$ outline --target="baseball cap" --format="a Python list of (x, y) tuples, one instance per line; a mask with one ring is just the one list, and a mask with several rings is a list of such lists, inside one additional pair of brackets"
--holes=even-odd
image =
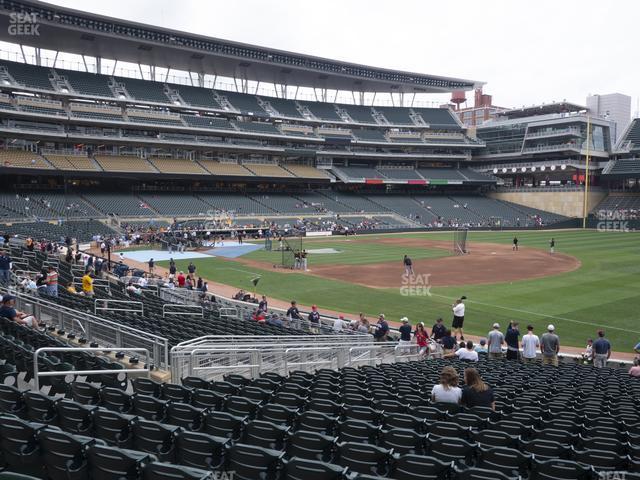
[(496, 328), (500, 328), (500, 327), (499, 323), (494, 323), (493, 326), (494, 330)]
[(2, 297), (2, 302), (4, 303), (8, 302), (12, 300), (15, 300), (16, 297), (12, 295), (8, 294)]
[(310, 307), (314, 310), (318, 308), (317, 307), (316, 305), (312, 305), (312, 307)]
[(402, 319), (401, 317), (401, 322), (406, 323), (409, 321), (407, 317), (403, 317)]
[(547, 328), (548, 331), (554, 331), (555, 329), (554, 325), (550, 324), (549, 324)]
[(481, 344), (479, 345), (485, 345), (486, 343), (486, 339), (482, 338), (479, 343)]
[(379, 316), (379, 318), (380, 318), (384, 319), (385, 317), (385, 315), (381, 313)]
[(339, 317), (338, 318), (342, 320), (344, 320), (344, 316), (343, 315), (339, 315)]

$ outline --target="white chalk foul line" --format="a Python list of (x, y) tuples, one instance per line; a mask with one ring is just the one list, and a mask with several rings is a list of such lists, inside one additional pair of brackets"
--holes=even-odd
[[(533, 312), (525, 310), (480, 302), (476, 301), (472, 301), (467, 299), (466, 303), (473, 303), (484, 306), (506, 310), (531, 315), (557, 320), (565, 321), (597, 327), (602, 327), (602, 324), (601, 324), (562, 317), (537, 312)], [(640, 331), (634, 331), (627, 328), (618, 327), (607, 325), (607, 329), (625, 331), (632, 333), (640, 333)], [(439, 294), (431, 293), (431, 295), (436, 296), (450, 300), (454, 300), (454, 298)]]

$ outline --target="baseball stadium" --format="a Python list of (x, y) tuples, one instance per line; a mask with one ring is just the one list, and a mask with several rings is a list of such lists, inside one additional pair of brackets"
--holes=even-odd
[(640, 118), (620, 120), (590, 96), (585, 105), (564, 101), (512, 109), (495, 107), (482, 81), (370, 66), (190, 33), (31, 0), (0, 0), (0, 479), (197, 480), (374, 480), (628, 480), (640, 476)]

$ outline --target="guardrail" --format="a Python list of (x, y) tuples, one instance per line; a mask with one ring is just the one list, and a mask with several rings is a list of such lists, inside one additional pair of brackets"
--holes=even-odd
[(169, 346), (168, 339), (99, 317), (90, 313), (78, 311), (52, 302), (44, 298), (0, 287), (0, 293), (10, 293), (16, 297), (18, 308), (55, 327), (58, 331), (69, 332), (81, 332), (84, 337), (92, 340), (107, 348), (120, 350), (126, 353), (138, 348), (146, 348), (149, 352), (148, 358), (145, 359), (145, 363), (161, 368), (169, 368)]
[[(87, 370), (73, 370), (40, 372), (38, 359), (41, 353), (46, 352), (103, 352), (105, 348), (77, 347), (44, 347), (36, 350), (33, 355), (34, 373), (33, 377), (34, 379), (35, 391), (40, 390), (39, 377), (68, 376), (103, 374), (121, 374), (125, 375), (128, 373), (146, 373), (147, 379), (150, 374), (150, 370), (149, 366), (141, 368), (131, 369), (115, 369), (109, 370), (105, 369)], [(131, 352), (142, 352), (146, 353), (146, 357), (149, 357), (149, 351), (145, 348), (134, 348), (128, 350)]]
[(96, 299), (94, 302), (94, 313), (98, 315), (98, 312), (126, 312), (144, 315), (144, 307), (143, 302), (135, 301), (104, 299)]
[(204, 311), (202, 307), (196, 305), (174, 304), (164, 304), (162, 310), (162, 315), (165, 319), (167, 315), (174, 316), (188, 316), (204, 318)]
[(293, 370), (300, 370), (312, 372), (319, 368), (337, 369), (350, 366), (374, 365), (421, 359), (422, 358), (416, 345), (400, 345), (394, 342), (374, 343), (370, 337), (360, 337), (367, 340), (360, 343), (352, 341), (357, 337), (341, 336), (304, 335), (300, 336), (266, 337), (262, 336), (244, 337), (212, 336), (193, 340), (174, 347), (171, 352), (172, 380), (176, 382), (187, 376), (196, 376), (209, 380), (217, 380), (228, 374), (238, 374), (254, 378), (271, 371), (285, 376)]

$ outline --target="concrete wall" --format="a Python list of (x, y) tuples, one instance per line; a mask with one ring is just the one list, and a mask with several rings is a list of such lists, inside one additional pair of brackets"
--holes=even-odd
[[(518, 191), (516, 192), (496, 192), (488, 194), (490, 197), (523, 205), (551, 212), (569, 217), (583, 217), (583, 209), (584, 193), (579, 191), (563, 192), (554, 192)], [(607, 194), (600, 190), (589, 192), (588, 199), (588, 210), (591, 211), (598, 205)]]

